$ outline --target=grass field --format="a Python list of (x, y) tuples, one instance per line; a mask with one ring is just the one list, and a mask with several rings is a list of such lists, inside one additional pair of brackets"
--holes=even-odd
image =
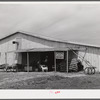
[(48, 72), (44, 73), (40, 72), (28, 72), (30, 73), (25, 72), (21, 72), (15, 73), (11, 72), (5, 73), (7, 72), (0, 72), (0, 89), (100, 89), (100, 74), (91, 75), (87, 75), (75, 73), (69, 73), (71, 74), (64, 73), (60, 73)]

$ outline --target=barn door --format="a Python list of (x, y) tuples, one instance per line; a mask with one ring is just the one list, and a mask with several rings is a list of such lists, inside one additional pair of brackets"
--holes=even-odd
[(55, 63), (56, 67), (55, 65), (56, 69), (54, 70), (61, 72), (67, 71), (66, 70), (66, 65), (65, 52), (63, 51), (56, 51), (55, 54), (55, 61), (56, 65)]

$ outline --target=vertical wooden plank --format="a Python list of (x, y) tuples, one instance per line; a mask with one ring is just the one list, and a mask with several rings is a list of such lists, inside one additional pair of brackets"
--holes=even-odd
[(100, 72), (100, 60), (99, 55), (100, 57), (99, 52), (99, 48), (98, 51), (96, 52), (98, 52), (97, 56), (98, 60), (98, 72)]
[(68, 72), (68, 49), (67, 51), (67, 74)]
[(55, 73), (56, 71), (56, 52), (54, 50), (54, 61)]
[(29, 53), (27, 51), (27, 72), (29, 72)]
[(7, 52), (5, 52), (5, 59), (6, 69), (7, 67)]
[(67, 71), (67, 51), (65, 51), (64, 53), (65, 59), (65, 61), (66, 65), (65, 63), (66, 67), (65, 65), (66, 69), (66, 73)]
[(99, 48), (97, 51), (98, 53), (97, 53), (98, 65), (98, 72), (100, 72), (100, 63), (99, 60), (100, 62), (99, 58), (100, 54), (99, 56)]
[(18, 64), (22, 64), (22, 53), (20, 51), (18, 54), (17, 60)]
[(7, 53), (5, 51), (5, 64), (7, 64)]

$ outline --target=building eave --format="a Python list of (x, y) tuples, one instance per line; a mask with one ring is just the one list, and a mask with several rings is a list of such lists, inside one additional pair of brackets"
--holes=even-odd
[(17, 31), (19, 32), (17, 32), (10, 34), (7, 35), (0, 39), (0, 41), (1, 41), (7, 38), (17, 34), (23, 34), (29, 36), (36, 37), (36, 38), (45, 40), (55, 42), (62, 43), (66, 43), (64, 44), (68, 43), (66, 44), (72, 44), (76, 45), (89, 47), (100, 48), (100, 46), (98, 45), (94, 45), (82, 43), (69, 41), (65, 40), (67, 41), (63, 40), (51, 39), (52, 38), (41, 36), (39, 36), (35, 34), (30, 34), (32, 33)]

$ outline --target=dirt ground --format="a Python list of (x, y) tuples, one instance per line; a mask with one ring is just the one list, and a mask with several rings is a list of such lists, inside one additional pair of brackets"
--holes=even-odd
[(100, 89), (100, 74), (90, 75), (86, 75), (83, 73), (68, 73), (70, 74), (65, 73), (61, 73), (57, 72), (58, 73), (52, 72), (28, 72), (30, 73), (26, 72), (16, 72), (18, 73), (10, 72), (0, 72), (0, 89)]

